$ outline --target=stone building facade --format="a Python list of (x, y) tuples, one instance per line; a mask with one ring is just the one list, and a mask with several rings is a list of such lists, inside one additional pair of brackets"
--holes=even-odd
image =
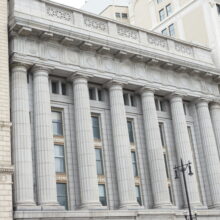
[(220, 141), (220, 129), (219, 72), (213, 62), (210, 49), (150, 32), (91, 14), (46, 0), (11, 0), (9, 27), (10, 32), (11, 90), (12, 145), (15, 168), (14, 179), (14, 219), (51, 219), (119, 219), (158, 220), (185, 219), (186, 201), (182, 178), (175, 179), (173, 169), (181, 160), (192, 163), (193, 176), (187, 176), (187, 183), (193, 212), (197, 212), (199, 219), (208, 220), (220, 219), (220, 163), (219, 159)]
[(0, 3), (0, 63), (0, 220), (11, 220), (13, 215), (12, 208), (12, 175), (11, 156), (10, 133), (10, 118), (9, 95), (9, 71), (8, 40), (8, 31), (7, 27), (8, 25), (7, 0), (2, 0)]

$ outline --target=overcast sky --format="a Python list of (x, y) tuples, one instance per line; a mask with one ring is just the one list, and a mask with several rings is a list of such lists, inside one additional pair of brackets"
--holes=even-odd
[(85, 0), (53, 0), (51, 1), (57, 2), (61, 4), (63, 4), (78, 8), (82, 7), (85, 2)]

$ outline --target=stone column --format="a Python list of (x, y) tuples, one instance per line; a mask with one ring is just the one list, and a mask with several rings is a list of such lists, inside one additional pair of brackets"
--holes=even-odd
[(14, 166), (15, 166), (14, 179), (15, 205), (17, 210), (27, 209), (32, 208), (36, 205), (34, 201), (33, 180), (32, 158), (31, 139), (31, 133), (29, 111), (29, 99), (28, 95), (27, 74), (27, 69), (24, 65), (18, 64), (12, 68), (11, 81), (11, 105), (12, 129), (12, 142)]
[(96, 166), (96, 161), (94, 145), (91, 116), (90, 105), (87, 80), (84, 76), (76, 76), (73, 80), (74, 109), (75, 123), (75, 130), (77, 149), (78, 158), (79, 180), (80, 185), (81, 205), (81, 209), (94, 209), (102, 206), (99, 201), (98, 184)]
[(43, 210), (52, 209), (57, 209), (58, 207), (56, 192), (56, 180), (55, 167), (54, 150), (53, 141), (52, 124), (51, 111), (50, 98), (48, 76), (48, 70), (40, 67), (33, 68), (33, 83), (34, 113), (34, 127), (36, 162), (36, 173), (38, 204), (41, 205)]
[(144, 88), (141, 92), (142, 104), (144, 123), (145, 132), (145, 136), (147, 148), (147, 154), (149, 162), (150, 174), (152, 188), (154, 201), (154, 208), (163, 208), (171, 205), (166, 174), (164, 159), (163, 155), (163, 151), (160, 134), (159, 127), (156, 110), (154, 96), (154, 92)]
[(136, 206), (138, 206), (136, 197), (135, 190), (134, 176), (132, 168), (131, 152), (129, 138), (128, 133), (127, 122), (124, 104), (123, 96), (123, 92), (122, 85), (116, 83), (112, 83), (109, 88), (110, 96), (110, 102), (111, 116), (112, 126), (113, 138), (115, 158), (117, 177), (118, 189), (119, 190), (120, 208), (123, 209), (131, 208)]
[[(197, 102), (197, 109), (199, 125), (200, 129), (203, 148), (205, 157), (207, 172), (207, 180), (209, 183), (211, 195), (211, 198), (213, 203), (213, 207), (215, 208), (220, 207), (220, 162), (219, 160), (217, 146), (214, 133), (210, 115), (208, 106), (208, 102), (205, 100), (201, 100)], [(212, 112), (213, 120), (217, 119), (217, 115), (215, 111), (217, 110), (213, 105), (212, 107)], [(219, 119), (213, 124), (213, 125), (218, 122)], [(213, 128), (220, 126), (218, 125)]]
[[(177, 152), (179, 164), (177, 165), (180, 165), (180, 159), (183, 159), (183, 162), (186, 163), (189, 161), (192, 163), (192, 172), (195, 174), (192, 176), (186, 175), (188, 190), (191, 204), (195, 207), (201, 205), (201, 200), (199, 192), (199, 187), (195, 173), (195, 162), (193, 159), (193, 151), (192, 151), (189, 137), (185, 115), (184, 113), (182, 97), (181, 96), (177, 94), (173, 94), (170, 98), (171, 112), (172, 116), (173, 132), (174, 130), (175, 143)], [(185, 190), (184, 185), (182, 180), (183, 195), (184, 194), (185, 196)], [(185, 206), (186, 204), (186, 199), (185, 201)]]
[(210, 107), (210, 111), (212, 122), (213, 127), (215, 135), (217, 145), (218, 149), (219, 156), (220, 158), (220, 103), (214, 102), (215, 103), (211, 103)]

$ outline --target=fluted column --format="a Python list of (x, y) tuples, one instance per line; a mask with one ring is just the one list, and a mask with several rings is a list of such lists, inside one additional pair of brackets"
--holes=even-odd
[(88, 209), (92, 209), (100, 207), (101, 205), (99, 201), (98, 182), (97, 178), (96, 165), (96, 160), (94, 146), (92, 127), (90, 107), (90, 103), (88, 89), (87, 79), (82, 76), (76, 76), (73, 80), (74, 107), (75, 125), (75, 130), (77, 149), (78, 160), (79, 178), (80, 186), (81, 204), (81, 208)]
[(154, 202), (154, 208), (163, 208), (169, 206), (171, 206), (167, 180), (164, 159), (163, 154), (163, 150), (160, 135), (159, 127), (156, 110), (154, 98), (154, 92), (147, 89), (143, 89), (141, 93), (142, 101), (143, 116), (144, 120), (145, 136), (147, 148), (147, 152), (149, 163), (151, 183), (152, 187)]
[[(206, 163), (207, 173), (207, 180), (209, 183), (211, 195), (212, 203), (213, 201), (213, 206), (214, 208), (218, 207), (219, 209), (220, 205), (220, 162), (219, 160), (217, 146), (214, 133), (210, 115), (208, 106), (208, 102), (205, 100), (201, 100), (196, 104), (197, 108), (198, 118), (201, 135), (202, 142), (204, 153)], [(213, 111), (213, 106), (212, 109), (212, 116), (216, 116)]]
[(110, 96), (110, 105), (111, 115), (112, 127), (115, 159), (117, 176), (117, 180), (119, 193), (120, 204), (120, 208), (131, 208), (137, 206), (137, 202), (135, 192), (134, 176), (132, 168), (132, 164), (131, 155), (130, 145), (128, 133), (127, 122), (124, 104), (123, 95), (122, 85), (116, 83), (112, 83), (109, 88)]
[[(192, 206), (200, 206), (201, 204), (201, 200), (199, 192), (199, 187), (195, 173), (195, 162), (193, 159), (193, 151), (192, 151), (189, 137), (185, 115), (184, 113), (182, 97), (181, 96), (177, 94), (173, 94), (170, 98), (171, 111), (172, 117), (172, 121), (174, 134), (176, 147), (178, 157), (179, 165), (180, 163), (180, 159), (183, 159), (183, 162), (187, 163), (189, 160), (192, 164), (192, 172), (195, 174), (192, 176), (186, 175), (187, 182), (189, 195)], [(183, 191), (185, 196), (185, 190), (183, 182), (182, 183)], [(186, 202), (185, 200), (185, 204), (186, 206)]]
[(12, 129), (12, 142), (14, 166), (15, 166), (14, 179), (15, 205), (17, 210), (32, 208), (36, 205), (34, 201), (33, 180), (32, 158), (31, 143), (31, 134), (29, 112), (29, 104), (27, 80), (27, 69), (24, 65), (18, 64), (12, 68), (11, 91), (11, 103)]
[(37, 178), (36, 176), (37, 186), (37, 192), (38, 204), (42, 206), (42, 209), (49, 209), (58, 208), (57, 198), (56, 193), (56, 182), (55, 169), (54, 148), (53, 143), (52, 124), (51, 111), (50, 98), (48, 78), (48, 70), (43, 68), (37, 67), (33, 69), (33, 82), (34, 112), (34, 129), (36, 160), (36, 170)]
[(220, 158), (220, 103), (214, 102), (215, 103), (211, 103), (210, 107), (210, 111), (212, 123), (215, 135), (217, 145), (218, 149), (219, 156)]

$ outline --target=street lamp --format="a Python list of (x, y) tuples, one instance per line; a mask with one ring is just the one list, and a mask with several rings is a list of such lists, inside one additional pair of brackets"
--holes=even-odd
[(184, 164), (182, 158), (181, 160), (181, 164), (180, 166), (176, 166), (174, 167), (175, 175), (175, 179), (178, 179), (179, 177), (179, 173), (182, 172), (183, 179), (187, 202), (189, 214), (189, 216), (187, 216), (187, 214), (184, 215), (186, 220), (190, 220), (197, 219), (197, 215), (195, 212), (195, 216), (192, 216), (192, 214), (190, 204), (189, 198), (187, 185), (186, 180), (185, 173), (188, 169), (188, 175), (191, 176), (193, 175), (191, 164), (191, 162), (189, 162), (186, 164)]

